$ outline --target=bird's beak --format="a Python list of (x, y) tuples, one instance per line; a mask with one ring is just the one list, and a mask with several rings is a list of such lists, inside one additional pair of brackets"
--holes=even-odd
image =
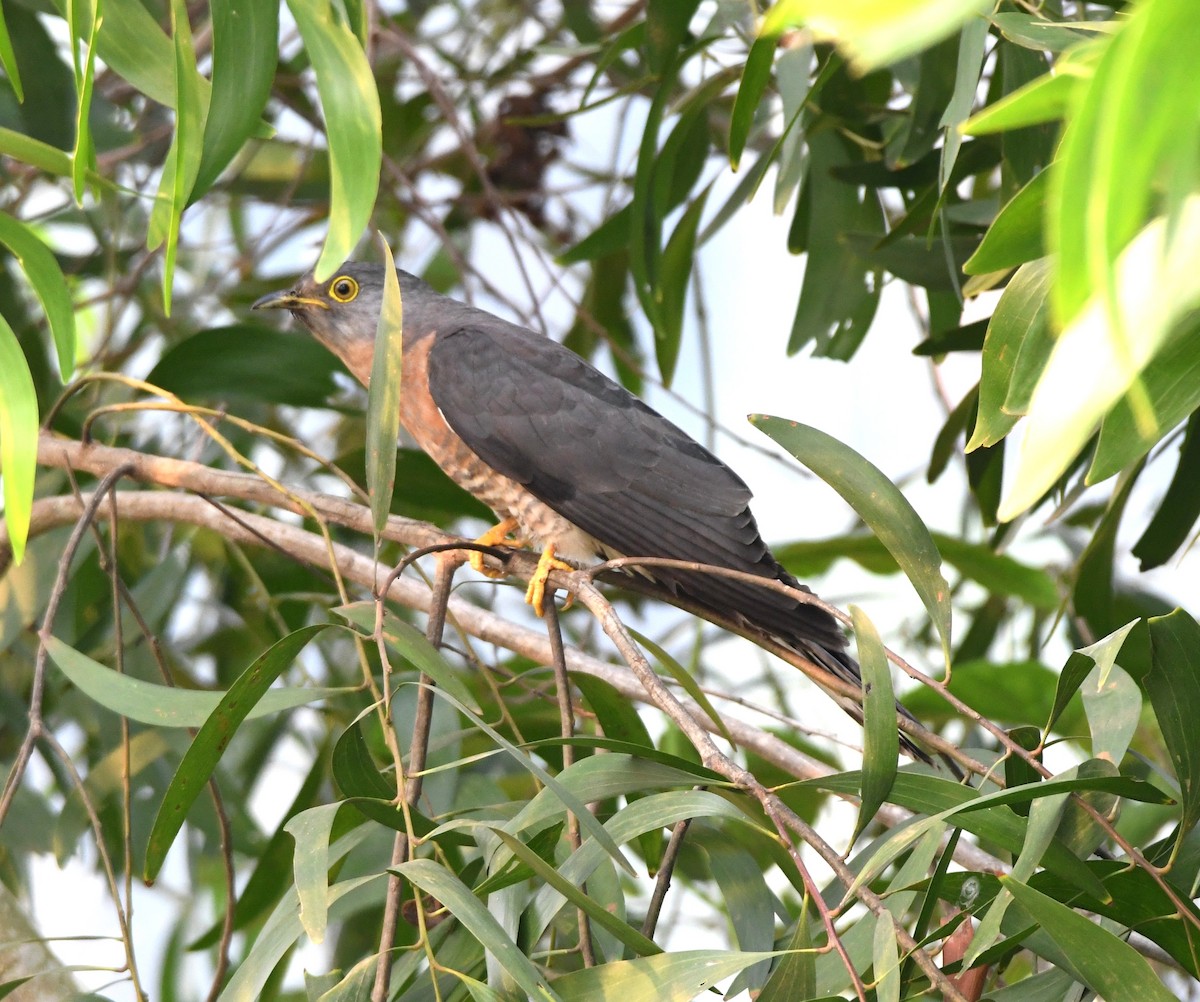
[(292, 290), (269, 293), (255, 301), (251, 306), (251, 310), (272, 309), (282, 309), (295, 310), (307, 307), (317, 307), (328, 310), (328, 305), (322, 300), (310, 297), (303, 296)]

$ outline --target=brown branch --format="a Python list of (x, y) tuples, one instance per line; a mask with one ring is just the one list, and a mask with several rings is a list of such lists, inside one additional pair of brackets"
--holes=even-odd
[[(757, 799), (775, 824), (817, 907), (823, 908), (819, 886), (815, 884), (792, 840), (785, 835), (789, 828), (814, 848), (846, 888), (854, 887), (854, 876), (836, 850), (748, 771), (720, 751), (713, 739), (658, 677), (617, 616), (611, 605), (590, 581), (583, 580), (574, 590), (577, 597), (592, 613), (659, 709), (663, 710), (686, 736), (700, 756), (702, 764), (723, 776)], [(968, 1002), (904, 928), (897, 926), (897, 940), (945, 997), (953, 1002)], [(831, 915), (827, 911), (823, 916), (831, 943), (839, 952), (860, 998), (865, 1000), (865, 989), (837, 934)], [(887, 910), (883, 900), (863, 884), (854, 889), (855, 896), (877, 917)], [(585, 575), (572, 575), (582, 580)]]

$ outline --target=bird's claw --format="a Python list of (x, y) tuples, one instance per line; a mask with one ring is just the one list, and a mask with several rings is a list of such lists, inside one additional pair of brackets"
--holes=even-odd
[[(575, 567), (555, 557), (555, 546), (549, 545), (543, 550), (534, 573), (531, 577), (526, 591), (525, 600), (541, 618), (544, 614), (544, 607), (548, 577), (552, 570), (574, 571)], [(564, 609), (570, 606), (572, 598), (569, 594)]]
[[(477, 538), (474, 542), (481, 546), (493, 546), (504, 543), (509, 535), (518, 527), (517, 519), (509, 518), (502, 521)], [(487, 566), (484, 562), (485, 553), (479, 550), (472, 550), (469, 555), (468, 561), (473, 570), (489, 578), (500, 578), (505, 576), (503, 572), (495, 570)]]

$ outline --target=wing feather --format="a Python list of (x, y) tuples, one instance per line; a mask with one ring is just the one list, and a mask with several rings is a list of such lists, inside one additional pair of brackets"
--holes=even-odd
[[(558, 513), (616, 553), (629, 556), (665, 557), (714, 565), (795, 583), (770, 555), (748, 506), (751, 490), (727, 465), (673, 424), (562, 345), (499, 320), (486, 328), (469, 324), (441, 334), (429, 353), (429, 389), (449, 425), (487, 465), (522, 485)], [(702, 573), (656, 570), (652, 576), (699, 602), (781, 636), (811, 640), (837, 652), (845, 641), (829, 613), (751, 584)]]

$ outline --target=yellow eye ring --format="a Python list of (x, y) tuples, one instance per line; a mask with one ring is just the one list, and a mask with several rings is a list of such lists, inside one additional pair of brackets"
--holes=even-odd
[(329, 294), (331, 298), (340, 303), (349, 303), (357, 297), (359, 290), (359, 285), (355, 279), (347, 275), (341, 275), (334, 279), (329, 288)]

